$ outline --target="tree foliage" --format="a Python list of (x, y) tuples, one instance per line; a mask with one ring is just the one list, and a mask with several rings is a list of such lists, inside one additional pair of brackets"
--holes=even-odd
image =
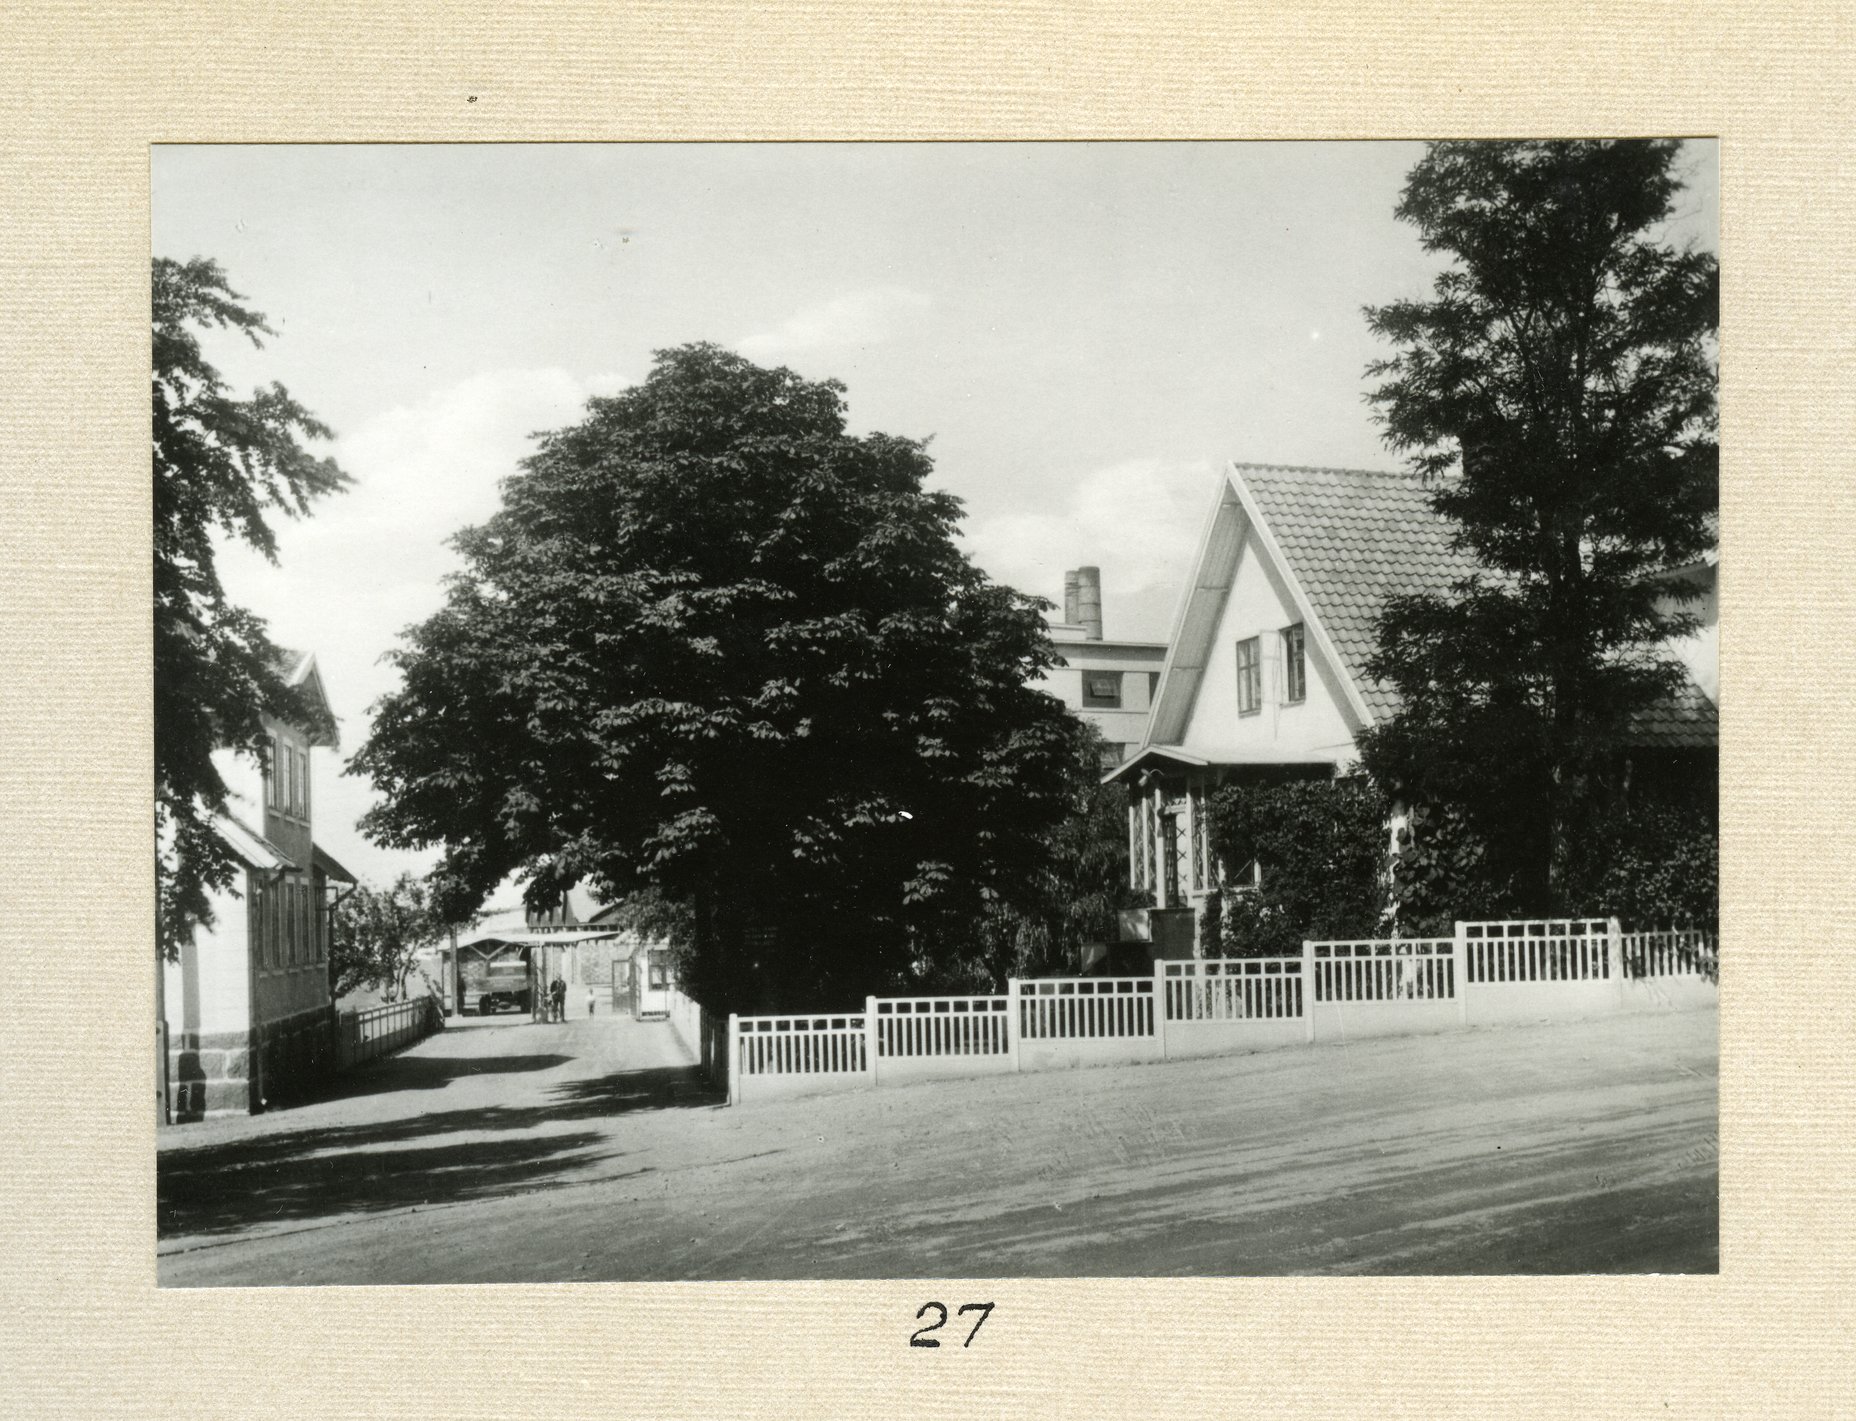
[(1482, 845), (1487, 882), (1526, 912), (1565, 908), (1567, 851), (1613, 792), (1612, 766), (1634, 715), (1679, 687), (1684, 673), (1663, 646), (1695, 625), (1680, 603), (1693, 593), (1656, 575), (1695, 561), (1712, 545), (1717, 493), (1715, 344), (1719, 271), (1711, 254), (1673, 248), (1659, 237), (1680, 191), (1677, 142), (1437, 142), (1410, 174), (1396, 215), (1419, 228), (1426, 249), (1450, 258), (1429, 299), (1399, 301), (1367, 311), (1372, 330), (1397, 350), (1368, 369), (1386, 441), (1431, 483), (1433, 506), (1485, 570), (1446, 593), (1389, 600), (1369, 672), (1397, 689), (1404, 709), (1361, 739), (1364, 762), (1396, 794), (1450, 809)]
[(372, 737), (351, 762), (384, 796), (364, 825), (383, 844), (443, 847), (434, 893), (450, 911), (473, 906), (508, 873), (520, 872), (537, 907), (583, 879), (609, 902), (648, 887), (689, 909), (694, 944), (688, 980), (711, 1004), (848, 1001), (896, 980), (995, 899), (1012, 899), (1047, 859), (1046, 833), (1069, 808), (1073, 735), (1060, 703), (1027, 684), (1052, 662), (1038, 601), (993, 584), (954, 545), (959, 500), (924, 488), (932, 466), (921, 442), (847, 431), (842, 385), (762, 368), (711, 345), (662, 351), (642, 385), (591, 405), (582, 423), (547, 435), (504, 487), (501, 511), (454, 541), (464, 560), (441, 612), (409, 631), (395, 658), (403, 683), (376, 707)]
[(426, 883), (405, 872), (383, 890), (362, 885), (339, 900), (333, 914), (331, 952), (333, 991), (338, 998), (362, 987), (384, 989), (388, 1000), (403, 1000), (415, 953), (447, 942), (451, 929), (466, 924), (445, 918), (435, 910)]
[(314, 501), (349, 482), (332, 461), (312, 454), (302, 441), (328, 438), (330, 433), (277, 384), (236, 400), (202, 352), (197, 332), (208, 327), (236, 331), (258, 345), (272, 331), (210, 260), (154, 260), (152, 271), (153, 636), (158, 948), (169, 957), (211, 918), (209, 894), (231, 883), (235, 862), (212, 824), (226, 806), (226, 786), (212, 756), (220, 748), (261, 760), (267, 749), (262, 718), (267, 715), (319, 729), (319, 708), (283, 681), (263, 620), (228, 600), (218, 574), (216, 552), (223, 539), (241, 540), (275, 563), (272, 515), (303, 516)]
[(1387, 843), (1385, 798), (1363, 775), (1340, 779), (1295, 779), (1228, 785), (1208, 797), (1209, 834), (1215, 860), (1229, 869), (1255, 861), (1259, 876), (1255, 887), (1227, 886), (1222, 902), (1223, 948), (1227, 955), (1242, 957), (1299, 956), (1304, 939), (1370, 937), (1380, 928), (1388, 902), (1384, 874)]
[(1081, 970), (1085, 943), (1115, 943), (1119, 934), (1118, 911), (1146, 900), (1130, 889), (1125, 789), (1101, 783), (1103, 739), (1093, 726), (1074, 718), (1069, 725), (1073, 740), (1068, 812), (1051, 828), (1048, 860), (1021, 884), (1019, 893), (992, 898), (973, 922), (964, 944), (948, 943), (941, 953), (924, 954), (913, 990), (985, 993), (1004, 991), (1007, 978), (1075, 974)]

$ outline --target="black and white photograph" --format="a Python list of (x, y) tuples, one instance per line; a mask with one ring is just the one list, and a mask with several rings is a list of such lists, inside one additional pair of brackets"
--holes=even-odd
[[(848, 1279), (1719, 1273), (1719, 171), (1711, 137), (1345, 141), (153, 144), (151, 187), (156, 1278), (161, 1288)], [(917, 1346), (981, 1346), (991, 1307), (950, 1294), (911, 1322)]]

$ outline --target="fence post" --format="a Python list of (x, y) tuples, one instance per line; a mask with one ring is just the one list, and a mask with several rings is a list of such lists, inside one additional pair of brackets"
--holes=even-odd
[(1008, 1044), (1014, 1072), (1020, 1072), (1020, 1023), (1020, 985), (1017, 978), (1008, 978), (1007, 1028)]
[(732, 1106), (740, 1103), (739, 1078), (739, 1021), (738, 1014), (731, 1012), (728, 1019), (728, 1057), (727, 1094), (728, 1104)]
[(1621, 922), (1616, 916), (1607, 918), (1606, 942), (1607, 971), (1614, 984), (1618, 1008), (1621, 1012), (1626, 1006), (1624, 971), (1621, 937)]
[(1303, 943), (1302, 962), (1302, 989), (1306, 1042), (1311, 1043), (1315, 1040), (1315, 978), (1313, 941), (1305, 939)]
[(1161, 1059), (1167, 1059), (1166, 1038), (1167, 1000), (1166, 994), (1165, 959), (1156, 958), (1153, 965), (1154, 1027)]
[(1461, 920), (1453, 920), (1453, 982), (1457, 1004), (1459, 1025), (1468, 1025), (1468, 952), (1466, 923)]
[(878, 1038), (876, 1000), (875, 996), (867, 996), (865, 1003), (865, 1050), (870, 1083), (873, 1087), (880, 1084), (878, 1069)]

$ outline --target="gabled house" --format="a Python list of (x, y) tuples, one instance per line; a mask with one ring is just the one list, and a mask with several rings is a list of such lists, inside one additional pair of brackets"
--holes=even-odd
[[(1198, 908), (1214, 880), (1204, 814), (1206, 793), (1223, 783), (1284, 775), (1330, 776), (1357, 761), (1358, 734), (1397, 710), (1396, 693), (1366, 674), (1380, 611), (1388, 596), (1445, 590), (1478, 568), (1470, 556), (1450, 548), (1450, 529), (1431, 511), (1423, 482), (1409, 474), (1231, 463), (1201, 531), (1143, 740), (1107, 779), (1128, 785), (1132, 886), (1150, 891), (1159, 909)], [(1635, 738), (1643, 747), (1693, 759), (1712, 756), (1717, 737), (1714, 559), (1666, 574), (1701, 581), (1700, 632), (1671, 648), (1692, 673), (1683, 693), (1640, 718)]]
[[(335, 1068), (329, 964), (329, 910), (344, 887), (351, 889), (356, 878), (314, 842), (311, 757), (316, 748), (336, 748), (336, 738), (266, 716), (269, 750), (263, 768), (225, 750), (214, 759), (228, 790), (227, 807), (214, 826), (241, 866), (231, 887), (212, 898), (213, 922), (159, 971), (159, 1009), (165, 1030), (167, 1118), (178, 1121), (260, 1110), (265, 1104), (297, 1096)], [(283, 652), (278, 667), (287, 684), (304, 690), (335, 724), (313, 654)]]

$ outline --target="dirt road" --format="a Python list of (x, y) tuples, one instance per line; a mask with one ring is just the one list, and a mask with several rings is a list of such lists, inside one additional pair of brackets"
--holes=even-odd
[(1718, 1267), (1716, 1016), (1696, 1012), (1402, 1038), (1180, 1063), (993, 1077), (728, 1109), (696, 1078), (668, 1027), (606, 1017), (554, 1026), (485, 1023), (452, 1030), (352, 1079), (341, 1097), (276, 1115), (165, 1130), (161, 1137), (159, 1278), (164, 1285), (565, 1281), (659, 1279), (1713, 1271)]

